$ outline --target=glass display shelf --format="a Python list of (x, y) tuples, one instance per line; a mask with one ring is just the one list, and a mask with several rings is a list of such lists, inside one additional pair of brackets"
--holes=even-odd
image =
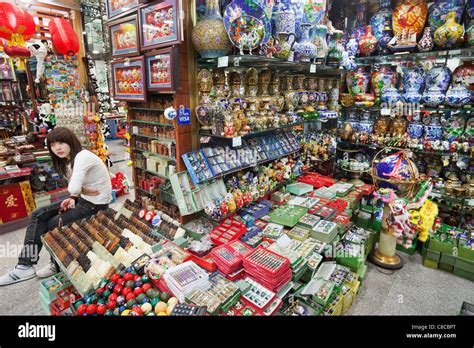
[(170, 127), (175, 127), (175, 125), (174, 124), (164, 123), (151, 121), (139, 120), (135, 119), (130, 122), (135, 123), (140, 123), (145, 124), (156, 125)]
[(135, 107), (129, 107), (130, 110), (148, 111), (160, 112), (164, 112), (164, 109), (155, 108), (157, 109), (151, 108)]
[(275, 58), (269, 58), (265, 56), (249, 55), (234, 55), (211, 59), (198, 59), (198, 68), (213, 68), (217, 67), (221, 68), (246, 69), (252, 67), (257, 68), (269, 68), (294, 73), (302, 73), (306, 74), (313, 73), (317, 75), (338, 76), (343, 72), (338, 67), (312, 63), (296, 62)]
[[(408, 105), (406, 106), (401, 106), (402, 111), (406, 110), (410, 110), (410, 112), (427, 112), (434, 113), (439, 112), (437, 113), (448, 112), (456, 112), (469, 114), (474, 110), (469, 103), (463, 107), (459, 108), (445, 107), (443, 106), (435, 108), (431, 107), (425, 107), (421, 106), (420, 108), (416, 109)], [(383, 109), (390, 109), (388, 108), (384, 108), (376, 106), (369, 107), (355, 106), (341, 106), (341, 110), (347, 110), (352, 111), (350, 110), (365, 111), (380, 111)], [(397, 110), (396, 106), (393, 110)]]
[(397, 63), (405, 61), (422, 61), (440, 59), (458, 58), (462, 60), (465, 59), (470, 59), (474, 58), (474, 48), (457, 48), (459, 49), (439, 50), (435, 50), (428, 52), (401, 52), (388, 55), (382, 55), (363, 57), (356, 57), (354, 61), (358, 64), (391, 63)]
[(160, 174), (154, 171), (137, 166), (134, 167), (141, 170), (142, 170), (154, 175), (163, 179), (170, 179), (167, 176)]
[(156, 137), (154, 136), (137, 133), (138, 134), (131, 134), (135, 136), (143, 137), (155, 140), (166, 142), (176, 143), (176, 141), (175, 139), (167, 138)]
[(134, 150), (136, 150), (144, 154), (144, 155), (148, 155), (153, 156), (166, 160), (174, 162), (176, 162), (176, 158), (171, 157), (159, 154), (155, 152), (141, 149), (137, 148), (134, 148)]
[[(407, 150), (412, 152), (416, 154), (428, 155), (447, 156), (451, 156), (454, 154), (450, 152), (430, 151), (417, 150), (409, 148), (399, 147), (386, 145), (382, 146), (383, 145), (372, 144), (354, 143), (340, 140), (338, 143), (341, 147), (337, 147), (338, 150), (344, 152), (356, 152), (360, 151), (353, 148), (357, 147), (361, 147), (373, 150), (380, 150), (386, 148), (397, 150)], [(459, 156), (463, 157), (474, 158), (468, 154), (464, 153), (458, 153)]]

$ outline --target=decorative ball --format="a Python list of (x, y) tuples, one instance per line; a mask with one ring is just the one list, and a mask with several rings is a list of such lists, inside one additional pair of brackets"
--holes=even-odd
[[(391, 155), (384, 158), (376, 165), (376, 172), (378, 177), (385, 179), (389, 179), (393, 181), (399, 181), (401, 184), (405, 181), (414, 180), (418, 178), (418, 171), (416, 165), (409, 159), (402, 155), (402, 153), (398, 153)], [(405, 188), (398, 184), (394, 184), (384, 181), (380, 181), (379, 186), (385, 188), (391, 188), (395, 190), (404, 190)]]
[(88, 306), (84, 304), (82, 304), (77, 307), (77, 315), (81, 316), (86, 313)]
[(144, 315), (148, 315), (151, 311), (152, 313), (153, 308), (151, 304), (149, 303), (145, 303), (143, 304), (142, 304), (141, 308), (142, 312)]
[(97, 304), (97, 308), (96, 310), (97, 314), (102, 315), (106, 312), (107, 308), (104, 304), (99, 304), (98, 306)]
[(95, 313), (97, 309), (97, 305), (95, 304), (91, 304), (87, 306), (87, 314), (91, 315)]
[(119, 274), (116, 273), (114, 274), (110, 277), (110, 281), (112, 282), (117, 283), (117, 281), (121, 278)]
[(128, 294), (133, 292), (132, 288), (130, 287), (125, 287), (124, 289), (123, 287), (122, 294), (123, 296), (127, 296)]
[(126, 301), (128, 301), (132, 299), (135, 299), (135, 294), (132, 292), (131, 292), (127, 294), (126, 297)]
[(122, 292), (122, 287), (120, 285), (116, 285), (114, 288), (114, 293), (119, 294)]
[(142, 285), (143, 292), (145, 292), (145, 293), (150, 289), (152, 288), (152, 285), (148, 283), (146, 283)]
[(116, 300), (119, 305), (123, 305), (121, 304), (125, 303), (125, 297), (123, 296), (118, 296)]
[(117, 306), (117, 302), (113, 300), (111, 300), (107, 303), (107, 307), (112, 310), (113, 309)]
[(143, 292), (142, 288), (138, 287), (135, 287), (134, 291), (133, 291), (135, 295), (139, 295), (139, 294), (143, 293)]
[(137, 280), (136, 282), (135, 280), (135, 287), (141, 287), (143, 284), (141, 280)]
[(126, 281), (123, 279), (118, 279), (117, 281), (117, 285), (119, 285), (123, 287), (125, 287), (125, 285)]
[(133, 280), (133, 274), (129, 272), (128, 272), (124, 275), (123, 279), (128, 282), (128, 281)]

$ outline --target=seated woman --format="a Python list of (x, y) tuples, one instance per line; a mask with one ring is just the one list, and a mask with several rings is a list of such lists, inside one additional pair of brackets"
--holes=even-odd
[(8, 285), (36, 277), (42, 278), (49, 277), (59, 271), (53, 260), (43, 269), (36, 271), (32, 266), (37, 264), (42, 244), (40, 237), (47, 232), (55, 228), (61, 222), (63, 226), (93, 215), (99, 211), (107, 208), (111, 200), (112, 185), (108, 169), (100, 158), (88, 150), (83, 150), (79, 140), (72, 131), (64, 127), (57, 127), (47, 135), (46, 141), (55, 170), (61, 175), (69, 180), (68, 189), (70, 197), (61, 202), (54, 203), (48, 206), (37, 209), (32, 214), (27, 228), (23, 247), (16, 267), (10, 270), (4, 275), (0, 277), (0, 286)]

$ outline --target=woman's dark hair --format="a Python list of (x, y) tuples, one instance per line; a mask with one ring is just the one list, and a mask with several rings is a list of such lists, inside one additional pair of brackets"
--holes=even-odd
[[(79, 140), (71, 130), (65, 127), (55, 127), (52, 131), (47, 134), (46, 141), (47, 147), (50, 153), (52, 160), (53, 165), (56, 170), (60, 176), (65, 177), (67, 176), (67, 165), (70, 164), (72, 171), (74, 164), (74, 160), (77, 154), (82, 150), (82, 146)], [(51, 146), (54, 142), (59, 142), (68, 144), (71, 151), (70, 156), (70, 160), (65, 158), (60, 158), (53, 153)]]

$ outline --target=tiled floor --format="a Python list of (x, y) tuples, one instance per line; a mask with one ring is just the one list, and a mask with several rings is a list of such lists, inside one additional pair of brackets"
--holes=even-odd
[[(380, 270), (370, 263), (360, 290), (348, 315), (457, 315), (463, 301), (474, 303), (474, 283), (446, 272), (423, 267), (420, 255), (409, 256), (403, 254), (404, 267), (392, 274), (384, 274), (385, 270)], [(0, 315), (43, 315), (38, 293), (40, 280), (34, 279), (6, 287), (0, 287)], [(23, 244), (25, 228), (13, 232), (0, 235), (0, 244), (8, 255), (0, 255), (4, 260), (0, 264), (0, 274), (2, 274), (17, 263), (17, 256), (12, 252), (7, 252), (16, 249), (20, 249)], [(114, 153), (111, 158), (115, 161), (122, 158), (123, 148), (120, 141), (108, 142), (110, 150)], [(111, 169), (112, 174), (121, 171), (131, 179), (131, 168), (127, 166), (126, 161), (115, 164)], [(38, 267), (41, 267), (47, 263), (49, 258), (47, 252), (43, 250)], [(133, 192), (120, 198), (112, 206), (113, 208), (121, 205), (125, 199), (134, 197)]]

